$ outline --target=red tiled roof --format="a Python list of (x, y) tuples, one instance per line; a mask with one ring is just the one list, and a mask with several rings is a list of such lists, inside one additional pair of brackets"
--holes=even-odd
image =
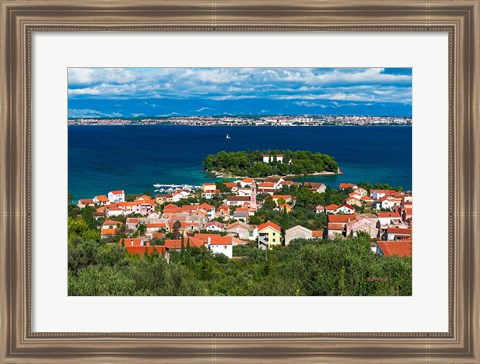
[(179, 207), (173, 204), (169, 204), (165, 206), (163, 211), (167, 213), (177, 213), (182, 212), (182, 209)]
[(357, 185), (350, 183), (340, 183), (339, 185), (339, 189), (342, 189), (353, 188)]
[(412, 242), (409, 240), (401, 240), (399, 241), (380, 241), (377, 243), (384, 255), (387, 256), (412, 257)]
[(343, 230), (343, 224), (339, 223), (328, 223), (328, 230)]
[(255, 228), (257, 226), (252, 226), (240, 221), (237, 221), (231, 224), (226, 227), (226, 230), (229, 230), (234, 228), (238, 226), (244, 229), (250, 230)]
[(195, 234), (194, 237), (195, 238), (200, 240), (207, 244), (210, 239), (210, 245), (232, 245), (233, 239), (232, 241), (232, 236), (226, 235), (228, 236), (222, 236), (218, 234)]
[(207, 210), (207, 211), (210, 210), (214, 209), (214, 206), (210, 205), (206, 203), (202, 203), (202, 204), (198, 206), (199, 208)]
[(113, 235), (117, 234), (117, 229), (102, 229), (101, 231), (101, 235)]
[(119, 202), (118, 205), (120, 207), (130, 207), (128, 206), (133, 207), (135, 204), (135, 202), (125, 201), (123, 202)]
[(112, 194), (116, 195), (120, 194), (124, 194), (124, 190), (114, 190), (116, 191), (111, 191)]
[(248, 196), (229, 196), (228, 198), (227, 196), (227, 201), (249, 201), (250, 199), (250, 197)]
[(388, 227), (387, 229), (387, 233), (400, 234), (411, 234), (411, 229), (409, 228), (402, 228)]
[(261, 188), (268, 188), (270, 187), (272, 188), (276, 185), (272, 182), (261, 182), (263, 183), (259, 183), (258, 187)]
[(164, 233), (157, 232), (153, 232), (155, 233), (152, 233), (152, 238), (161, 239), (165, 238), (164, 237)]
[(86, 205), (84, 204), (89, 204), (93, 205), (94, 203), (93, 199), (81, 199), (80, 198), (79, 203)]
[(104, 195), (101, 195), (94, 197), (101, 202), (108, 202), (108, 197)]
[(150, 199), (148, 200), (140, 199), (136, 199), (135, 201), (135, 205), (149, 205), (154, 206), (155, 204), (155, 202), (154, 201)]
[(104, 226), (114, 226), (121, 225), (119, 226), (123, 225), (123, 223), (118, 221), (111, 220), (107, 220), (101, 225)]
[(258, 225), (258, 231), (260, 231), (268, 227), (270, 227), (279, 232), (281, 232), (281, 227), (276, 224), (270, 221), (266, 221), (268, 222)]
[(324, 208), (327, 210), (336, 210), (339, 206), (335, 204), (332, 204), (327, 206)]
[(328, 215), (328, 217), (327, 218), (329, 223), (346, 223), (355, 219), (356, 214), (346, 214), (342, 215)]
[(133, 247), (129, 246), (131, 247), (126, 247), (126, 250), (131, 254), (137, 254), (144, 255), (146, 250), (150, 255), (154, 250), (155, 249), (159, 254), (163, 255), (165, 251), (165, 246), (135, 246)]
[(146, 244), (148, 240), (147, 240), (143, 238), (122, 238), (124, 239), (120, 239), (119, 244), (121, 247), (124, 243), (125, 245), (125, 247), (140, 247), (143, 240), (145, 243)]
[(127, 218), (126, 223), (129, 224), (138, 224), (140, 222), (139, 218)]
[(340, 207), (345, 207), (351, 210), (355, 210), (355, 209), (352, 205), (346, 204), (344, 204)]
[(279, 206), (279, 207), (281, 210), (286, 209), (287, 211), (291, 211), (292, 210), (292, 206), (286, 203)]
[[(188, 237), (184, 239), (184, 248), (186, 248), (189, 242), (191, 248), (192, 247), (200, 247), (204, 245), (204, 243), (202, 240), (195, 237)], [(180, 239), (176, 239), (172, 240), (165, 240), (165, 247), (169, 249), (181, 249), (181, 244), (182, 244)]]
[(400, 214), (397, 212), (380, 212), (376, 214), (379, 218), (400, 218)]
[(322, 237), (323, 235), (323, 231), (321, 230), (312, 230), (312, 236), (315, 237)]
[(148, 228), (162, 228), (167, 226), (166, 223), (149, 223), (145, 226)]
[(276, 200), (274, 199), (278, 199), (283, 198), (284, 200), (288, 200), (292, 198), (292, 196), (290, 195), (274, 195), (273, 194), (272, 199)]

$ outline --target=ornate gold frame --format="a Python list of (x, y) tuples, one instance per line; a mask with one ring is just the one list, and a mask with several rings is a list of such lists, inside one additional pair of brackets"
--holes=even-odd
[[(480, 146), (480, 57), (480, 0), (436, 1), (402, 0), (398, 1), (372, 0), (301, 0), (293, 2), (275, 0), (257, 1), (251, 0), (211, 1), (191, 0), (174, 2), (167, 0), (70, 1), (66, 0), (0, 0), (1, 22), (0, 61), (0, 134), (2, 151), (0, 159), (0, 361), (5, 363), (22, 362), (202, 362), (213, 361), (218, 362), (447, 362), (480, 363), (480, 286), (479, 219), (480, 195), (477, 188), (480, 172), (479, 152)], [(31, 330), (31, 201), (31, 38), (33, 32), (56, 31), (197, 31), (202, 32), (233, 31), (385, 31), (448, 32), (449, 36), (449, 284), (449, 331), (445, 333), (211, 333), (38, 333)]]

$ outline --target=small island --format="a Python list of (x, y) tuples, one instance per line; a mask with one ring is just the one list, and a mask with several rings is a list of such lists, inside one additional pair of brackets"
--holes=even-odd
[(258, 150), (254, 151), (246, 151), (230, 152), (222, 151), (215, 154), (211, 154), (206, 157), (202, 164), (206, 172), (211, 173), (218, 177), (240, 177), (261, 178), (273, 175), (286, 176), (290, 177), (312, 175), (331, 175), (341, 173), (338, 164), (332, 156), (318, 152), (304, 151), (278, 150)]

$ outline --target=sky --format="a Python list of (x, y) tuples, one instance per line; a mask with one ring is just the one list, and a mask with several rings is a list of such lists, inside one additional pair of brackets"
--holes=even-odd
[(361, 115), (384, 116), (411, 116), (412, 100), (412, 68), (68, 68), (68, 80), (69, 118), (90, 117), (143, 117), (197, 115), (294, 115)]

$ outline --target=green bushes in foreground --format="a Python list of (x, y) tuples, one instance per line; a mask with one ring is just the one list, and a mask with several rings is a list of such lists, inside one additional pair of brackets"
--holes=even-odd
[(171, 252), (170, 264), (160, 255), (132, 256), (122, 247), (106, 244), (97, 239), (91, 239), (92, 231), (86, 228), (83, 232), (87, 237), (79, 236), (78, 228), (69, 243), (69, 295), (82, 296), (127, 296), (142, 295), (175, 296), (219, 295), (224, 296), (290, 296), (295, 295), (318, 296), (329, 296), (412, 295), (412, 258), (386, 257), (374, 254), (370, 251), (370, 241), (367, 236), (331, 241), (319, 241), (296, 240), (286, 247), (280, 247), (267, 252), (257, 249), (254, 244), (234, 247), (234, 259), (229, 259), (221, 255), (213, 256), (204, 248), (190, 248), (181, 253)]

